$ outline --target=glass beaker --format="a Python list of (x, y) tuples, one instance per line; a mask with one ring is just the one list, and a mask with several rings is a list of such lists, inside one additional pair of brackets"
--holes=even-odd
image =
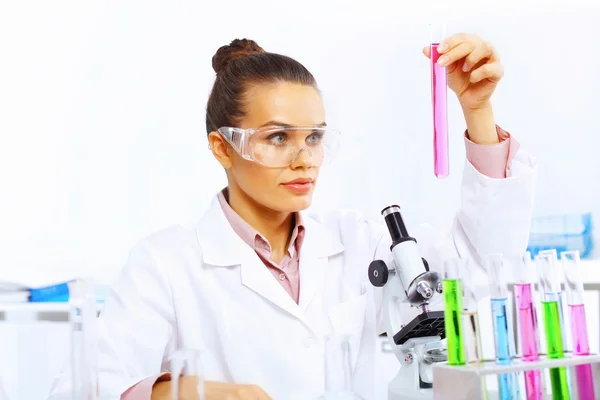
[(71, 374), (72, 400), (95, 400), (99, 399), (98, 372), (97, 329), (96, 324), (97, 315), (96, 304), (93, 286), (84, 280), (78, 279), (68, 283), (69, 293), (69, 302), (70, 314), (69, 318), (71, 329)]
[(318, 400), (365, 400), (355, 393), (352, 382), (352, 363), (350, 342), (353, 336), (342, 334), (333, 333), (325, 337), (325, 353), (324, 357), (325, 367), (325, 382), (326, 388), (325, 393), (318, 398)]
[(204, 383), (204, 373), (201, 360), (201, 351), (196, 349), (180, 349), (176, 350), (171, 360), (171, 396), (172, 400), (178, 400), (182, 399), (179, 393), (185, 390), (186, 395), (186, 399), (205, 400)]

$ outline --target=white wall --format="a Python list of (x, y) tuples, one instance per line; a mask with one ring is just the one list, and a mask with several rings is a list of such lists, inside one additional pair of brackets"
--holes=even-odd
[(598, 8), (582, 2), (545, 3), (505, 2), (501, 4), (460, 1), (433, 3), (385, 1), (295, 3), (289, 10), (277, 2), (27, 2), (0, 4), (0, 88), (0, 193), (0, 263), (11, 278), (32, 281), (67, 278), (76, 273), (108, 278), (118, 272), (130, 247), (140, 238), (171, 223), (197, 221), (215, 192), (224, 185), (224, 175), (207, 149), (204, 127), (204, 107), (214, 77), (210, 59), (218, 47), (237, 37), (251, 37), (268, 50), (288, 54), (303, 62), (316, 76), (324, 93), (329, 124), (343, 129), (346, 150), (336, 164), (325, 171), (315, 205), (359, 208), (375, 219), (384, 205), (400, 203), (409, 219), (442, 225), (450, 220), (458, 204), (460, 178), (464, 154), (461, 136), (464, 125), (456, 100), (450, 104), (451, 146), (451, 178), (441, 181), (433, 177), (428, 62), (419, 52), (428, 39), (427, 22), (444, 17), (451, 31), (477, 32), (494, 42), (502, 55), (507, 72), (494, 98), (497, 120), (540, 160), (537, 212), (543, 214), (594, 210), (600, 218), (600, 167), (596, 93), (600, 90), (600, 55), (591, 49), (600, 33)]

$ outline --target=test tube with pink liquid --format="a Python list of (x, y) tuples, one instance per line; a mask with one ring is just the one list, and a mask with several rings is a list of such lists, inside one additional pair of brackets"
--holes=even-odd
[[(539, 342), (538, 325), (536, 309), (534, 305), (534, 295), (533, 286), (538, 280), (534, 265), (529, 252), (527, 252), (518, 257), (512, 258), (514, 279), (515, 283), (514, 286), (515, 308), (517, 313), (518, 339), (521, 356), (524, 362), (532, 362), (539, 361)], [(542, 375), (540, 370), (524, 371), (525, 388), (527, 400), (543, 400), (544, 392)]]
[[(589, 355), (590, 353), (585, 310), (583, 296), (583, 283), (579, 274), (579, 267), (580, 259), (579, 250), (561, 252), (561, 258), (565, 279), (565, 285), (567, 296), (567, 300), (570, 316), (574, 355)], [(579, 365), (575, 367), (576, 385), (579, 399), (595, 399), (594, 384), (591, 365)]]
[(445, 26), (441, 24), (430, 25), (430, 53), (431, 75), (432, 98), (433, 112), (433, 141), (434, 163), (434, 173), (437, 178), (445, 178), (449, 176), (449, 155), (448, 132), (447, 105), (447, 72), (446, 67), (439, 66), (438, 61), (440, 55), (438, 51), (438, 47), (443, 39), (445, 39)]

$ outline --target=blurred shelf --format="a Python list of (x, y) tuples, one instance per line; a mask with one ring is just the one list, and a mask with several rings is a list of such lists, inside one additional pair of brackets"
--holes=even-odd
[(600, 284), (600, 260), (596, 259), (591, 260), (582, 260), (580, 274), (584, 284)]
[[(42, 312), (49, 313), (55, 312), (60, 313), (65, 313), (69, 312), (69, 302), (28, 302), (26, 303), (0, 303), (0, 312), (21, 312), (38, 313)], [(97, 309), (100, 310), (104, 303), (97, 303)]]
[[(40, 302), (32, 303), (0, 303), (0, 313), (69, 313), (69, 306), (68, 302)], [(581, 276), (586, 287), (586, 289), (595, 290), (600, 290), (600, 259), (595, 259), (591, 260), (581, 260)], [(102, 310), (103, 304), (102, 302), (97, 303), (98, 310)]]
[[(586, 260), (581, 260), (580, 269), (580, 275), (584, 284), (584, 289), (595, 290), (600, 290), (600, 259), (588, 259)], [(562, 280), (561, 276), (558, 278)]]

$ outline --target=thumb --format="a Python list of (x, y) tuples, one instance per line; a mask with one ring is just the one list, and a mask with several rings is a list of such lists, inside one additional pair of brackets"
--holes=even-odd
[(422, 49), (422, 53), (428, 58), (430, 58), (430, 46), (426, 46)]

